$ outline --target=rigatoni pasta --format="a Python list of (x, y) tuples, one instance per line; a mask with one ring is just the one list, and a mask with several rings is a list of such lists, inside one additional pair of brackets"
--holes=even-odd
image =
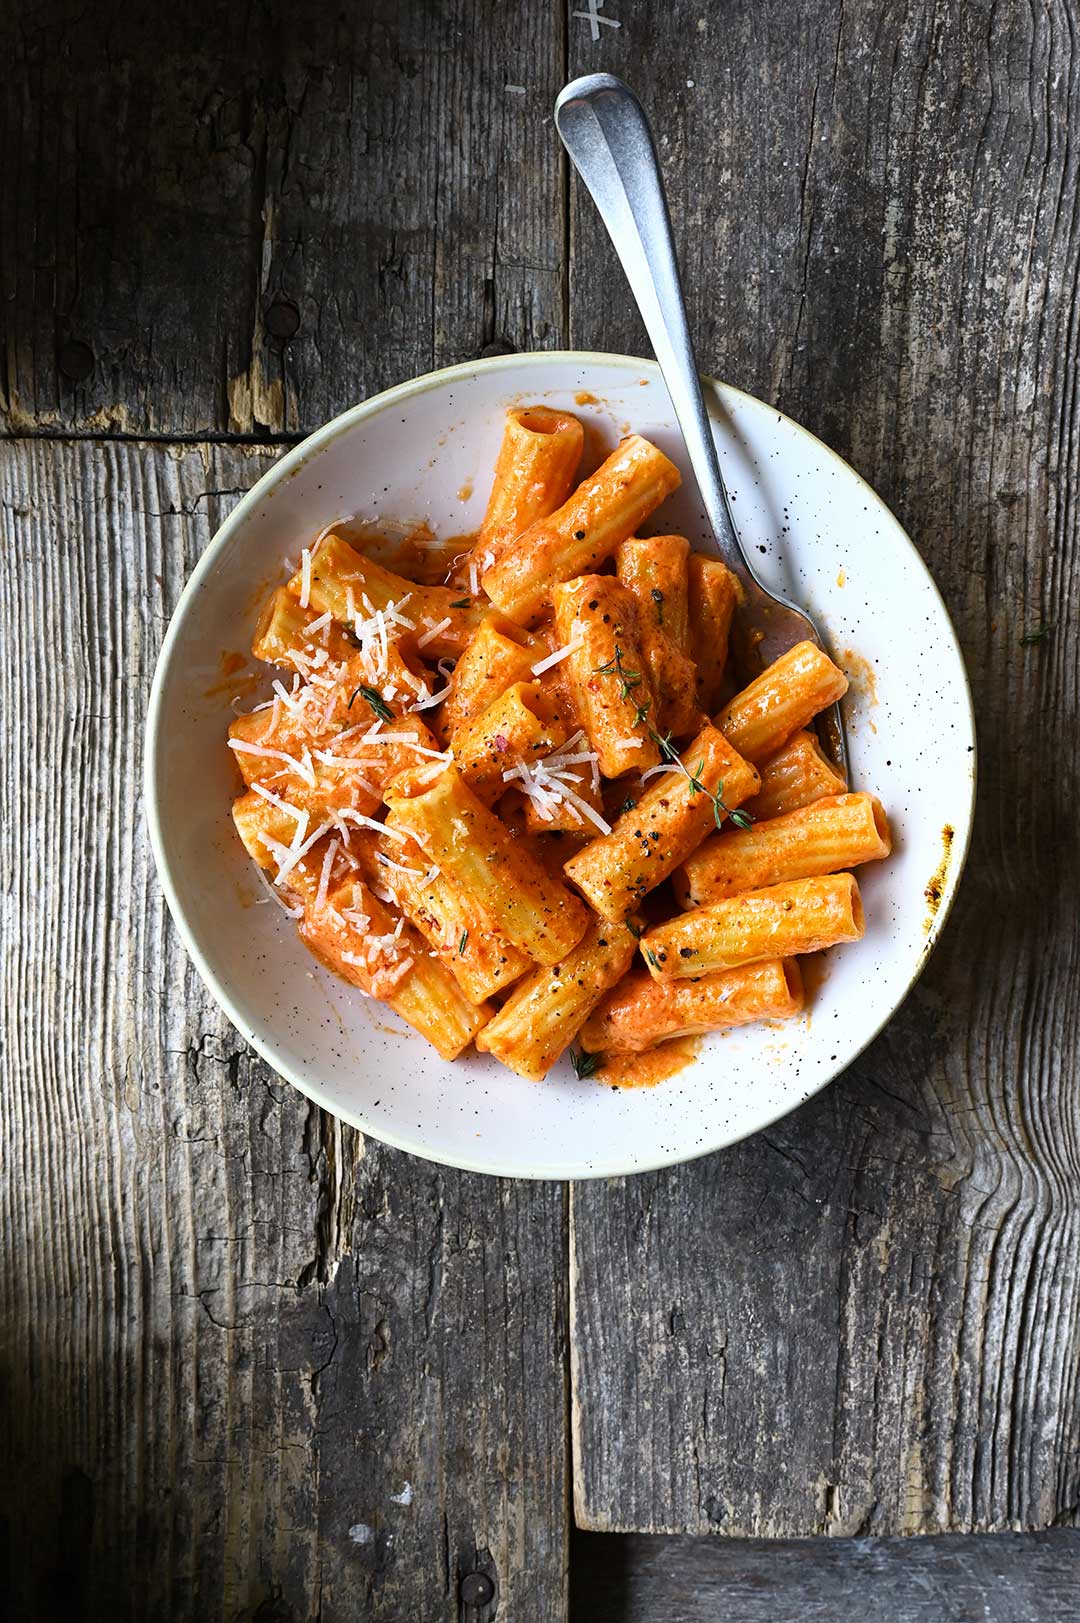
[(392, 884), (397, 903), (456, 980), (470, 1002), (479, 1005), (496, 993), (504, 991), (534, 966), (532, 960), (494, 927), (475, 929), (475, 912), (469, 901), (435, 863), (430, 863), (414, 840), (398, 842), (390, 830), (371, 854), (362, 861), (366, 872)]
[(504, 794), (511, 770), (549, 756), (567, 741), (568, 723), (557, 706), (550, 703), (539, 683), (514, 683), (478, 717), (454, 735), (453, 754), (466, 783), (486, 805), (490, 806)]
[(579, 1036), (584, 1051), (620, 1054), (644, 1052), (659, 1042), (765, 1020), (788, 1019), (800, 1012), (804, 1003), (803, 982), (796, 958), (766, 960), (689, 979), (656, 980), (642, 967), (626, 975), (589, 1018)]
[(555, 512), (570, 495), (585, 439), (581, 422), (570, 413), (539, 406), (512, 409), (506, 416), (503, 439), (496, 463), (491, 491), (475, 551), (481, 570), (490, 568), (529, 526)]
[(848, 686), (847, 678), (816, 643), (804, 641), (785, 653), (728, 703), (715, 722), (745, 758), (756, 763), (774, 752), (798, 729), (804, 727), (813, 717), (843, 696)]
[(632, 538), (621, 544), (616, 555), (616, 573), (637, 599), (641, 653), (656, 703), (656, 724), (663, 732), (681, 735), (692, 727), (700, 707), (697, 699), (695, 663), (689, 656), (688, 571), (689, 544), (683, 537), (671, 535), (646, 539)]
[(695, 554), (681, 535), (639, 533), (680, 477), (660, 448), (632, 434), (575, 488), (585, 434), (574, 413), (526, 404), (509, 412), (481, 531), (460, 547), (426, 528), (424, 553), (386, 545), (375, 521), (343, 521), (306, 545), (261, 609), (252, 648), (268, 670), (266, 699), (229, 722), (227, 744), (239, 774), (232, 816), (238, 836), (313, 954), (354, 989), (391, 1006), (447, 1060), (476, 1047), (527, 1080), (541, 1080), (568, 1050), (582, 1080), (605, 1054), (631, 1057), (668, 1041), (757, 1021), (797, 1018), (806, 1001), (797, 956), (858, 938), (866, 927), (852, 867), (889, 855), (887, 815), (872, 793), (852, 793), (808, 727), (846, 688), (846, 677), (816, 644), (800, 644), (741, 687), (727, 651), (741, 588), (719, 560)]
[(389, 625), (410, 632), (416, 646), (429, 648), (431, 658), (461, 654), (483, 615), (482, 606), (465, 599), (451, 588), (414, 584), (377, 564), (331, 532), (321, 540), (289, 583), (289, 589), (303, 604), (312, 604), (320, 613), (327, 612), (347, 628), (359, 621), (389, 616)]
[(741, 589), (736, 578), (720, 559), (693, 553), (688, 560), (688, 612), (690, 651), (696, 667), (696, 687), (698, 704), (705, 712), (712, 712), (720, 701), (728, 655), (729, 635), (735, 611), (741, 596)]
[(441, 717), (443, 734), (448, 740), (482, 713), (511, 684), (533, 679), (535, 665), (543, 662), (549, 651), (542, 639), (514, 624), (498, 613), (489, 612), (484, 617), (449, 676)]
[(602, 918), (623, 920), (696, 849), (709, 829), (716, 826), (754, 792), (759, 782), (755, 769), (742, 759), (718, 730), (708, 723), (673, 764), (659, 767), (648, 789), (623, 813), (609, 834), (600, 836), (567, 861), (564, 872)]
[(533, 625), (550, 606), (553, 585), (594, 570), (617, 549), (681, 482), (677, 468), (656, 446), (633, 434), (586, 480), (559, 510), (528, 528), (482, 576), (483, 590), (503, 612), (524, 625)]
[(319, 960), (368, 995), (384, 1001), (437, 1049), (444, 1059), (455, 1059), (480, 1032), (490, 1015), (490, 1007), (469, 1002), (442, 963), (427, 954), (412, 930), (382, 902), (373, 889), (355, 877), (329, 887), (326, 883), (326, 866), (336, 855), (331, 848), (321, 861), (305, 861), (291, 871), (290, 889), (303, 900), (299, 934)]
[(890, 855), (891, 837), (884, 810), (878, 798), (863, 793), (823, 798), (776, 819), (757, 821), (747, 830), (720, 833), (704, 842), (686, 859), (677, 891), (684, 906), (704, 905), (745, 891), (758, 890), (792, 880), (840, 872)]
[(649, 717), (654, 711), (654, 695), (643, 667), (638, 610), (634, 595), (613, 576), (586, 575), (554, 588), (555, 623), (558, 636), (567, 651), (566, 672), (571, 694), (605, 777), (616, 777), (627, 771), (656, 765), (660, 758)]
[(849, 873), (785, 883), (695, 908), (651, 930), (641, 941), (641, 951), (653, 977), (659, 980), (696, 976), (767, 958), (808, 954), (862, 938), (864, 919), (858, 884)]
[(495, 1055), (504, 1065), (530, 1080), (539, 1080), (569, 1046), (601, 997), (622, 978), (635, 955), (638, 934), (624, 923), (614, 924), (595, 919), (583, 938), (566, 959), (550, 968), (539, 968), (515, 989), (508, 1000), (478, 1035), (477, 1047)]
[(816, 736), (801, 728), (775, 753), (760, 764), (761, 785), (758, 793), (746, 807), (748, 814), (759, 820), (780, 816), (827, 796), (843, 794), (847, 788), (845, 777), (825, 755)]
[(430, 787), (413, 794), (399, 792), (401, 778), (391, 785), (386, 796), (390, 810), (387, 827), (409, 834), (471, 904), (474, 929), (493, 925), (539, 964), (555, 964), (576, 944), (586, 929), (588, 914), (579, 899), (547, 875), (539, 861), (471, 791), (457, 767), (447, 766)]

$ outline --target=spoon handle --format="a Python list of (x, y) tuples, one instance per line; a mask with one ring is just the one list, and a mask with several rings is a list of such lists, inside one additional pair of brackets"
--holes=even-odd
[(651, 130), (642, 106), (631, 89), (614, 75), (599, 73), (578, 78), (563, 89), (555, 105), (555, 122), (561, 139), (592, 196), (613, 243), (637, 303), (667, 386), (718, 550), (725, 563), (744, 584), (757, 580), (742, 548), (731, 514), (701, 389), (685, 309), (666, 198)]

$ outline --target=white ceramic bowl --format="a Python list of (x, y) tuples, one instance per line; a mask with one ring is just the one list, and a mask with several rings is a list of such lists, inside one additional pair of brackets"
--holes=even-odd
[[(402, 385), (349, 410), (281, 459), (236, 507), (199, 562), (165, 636), (148, 716), (146, 796), (152, 842), (169, 905), (201, 977), (234, 1024), (275, 1070), (328, 1110), (379, 1139), (436, 1161), (489, 1173), (558, 1179), (629, 1173), (682, 1161), (735, 1142), (798, 1105), (846, 1067), (889, 1019), (916, 979), (949, 909), (966, 853), (974, 794), (974, 723), (962, 658), (943, 603), (912, 542), (864, 481), (824, 445), (773, 408), (721, 384), (706, 393), (737, 522), (764, 580), (812, 612), (853, 681), (845, 707), (854, 786), (879, 793), (891, 817), (896, 846), (890, 861), (859, 870), (867, 921), (865, 940), (829, 953), (807, 1017), (776, 1028), (751, 1027), (704, 1040), (696, 1063), (657, 1087), (617, 1092), (577, 1078), (564, 1060), (541, 1085), (522, 1081), (486, 1057), (447, 1064), (394, 1016), (320, 968), (300, 943), (287, 916), (268, 903), (230, 821), (236, 771), (224, 742), (231, 705), (220, 685), (222, 651), (247, 650), (261, 595), (282, 576), (282, 561), (326, 525), (347, 515), (427, 520), (445, 535), (473, 530), (481, 518), (506, 408), (533, 400), (578, 411), (591, 427), (594, 456), (632, 428), (655, 441), (682, 467), (687, 483), (653, 518), (652, 533), (681, 532), (702, 545), (703, 522), (666, 391), (652, 362), (610, 355), (550, 353), (504, 357), (449, 369)], [(935, 911), (926, 898), (931, 883), (941, 891)]]

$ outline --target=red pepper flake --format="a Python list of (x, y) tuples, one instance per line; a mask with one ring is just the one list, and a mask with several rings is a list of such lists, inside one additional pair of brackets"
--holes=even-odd
[(495, 746), (499, 752), (504, 753), (509, 749), (509, 740), (505, 735), (497, 734), (494, 739)]

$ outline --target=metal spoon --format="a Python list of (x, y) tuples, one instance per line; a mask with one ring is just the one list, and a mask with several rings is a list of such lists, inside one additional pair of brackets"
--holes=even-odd
[[(740, 627), (757, 642), (766, 664), (799, 642), (809, 640), (824, 646), (812, 619), (795, 606), (769, 592), (758, 579), (744, 551), (731, 514), (702, 393), (685, 310), (666, 199), (650, 125), (636, 95), (618, 77), (601, 73), (578, 78), (564, 88), (555, 103), (555, 122), (562, 141), (593, 198), (620, 259), (649, 336), (679, 422), (718, 554), (743, 585), (746, 596)], [(832, 706), (818, 717), (824, 747), (847, 777), (846, 747), (839, 705)]]

